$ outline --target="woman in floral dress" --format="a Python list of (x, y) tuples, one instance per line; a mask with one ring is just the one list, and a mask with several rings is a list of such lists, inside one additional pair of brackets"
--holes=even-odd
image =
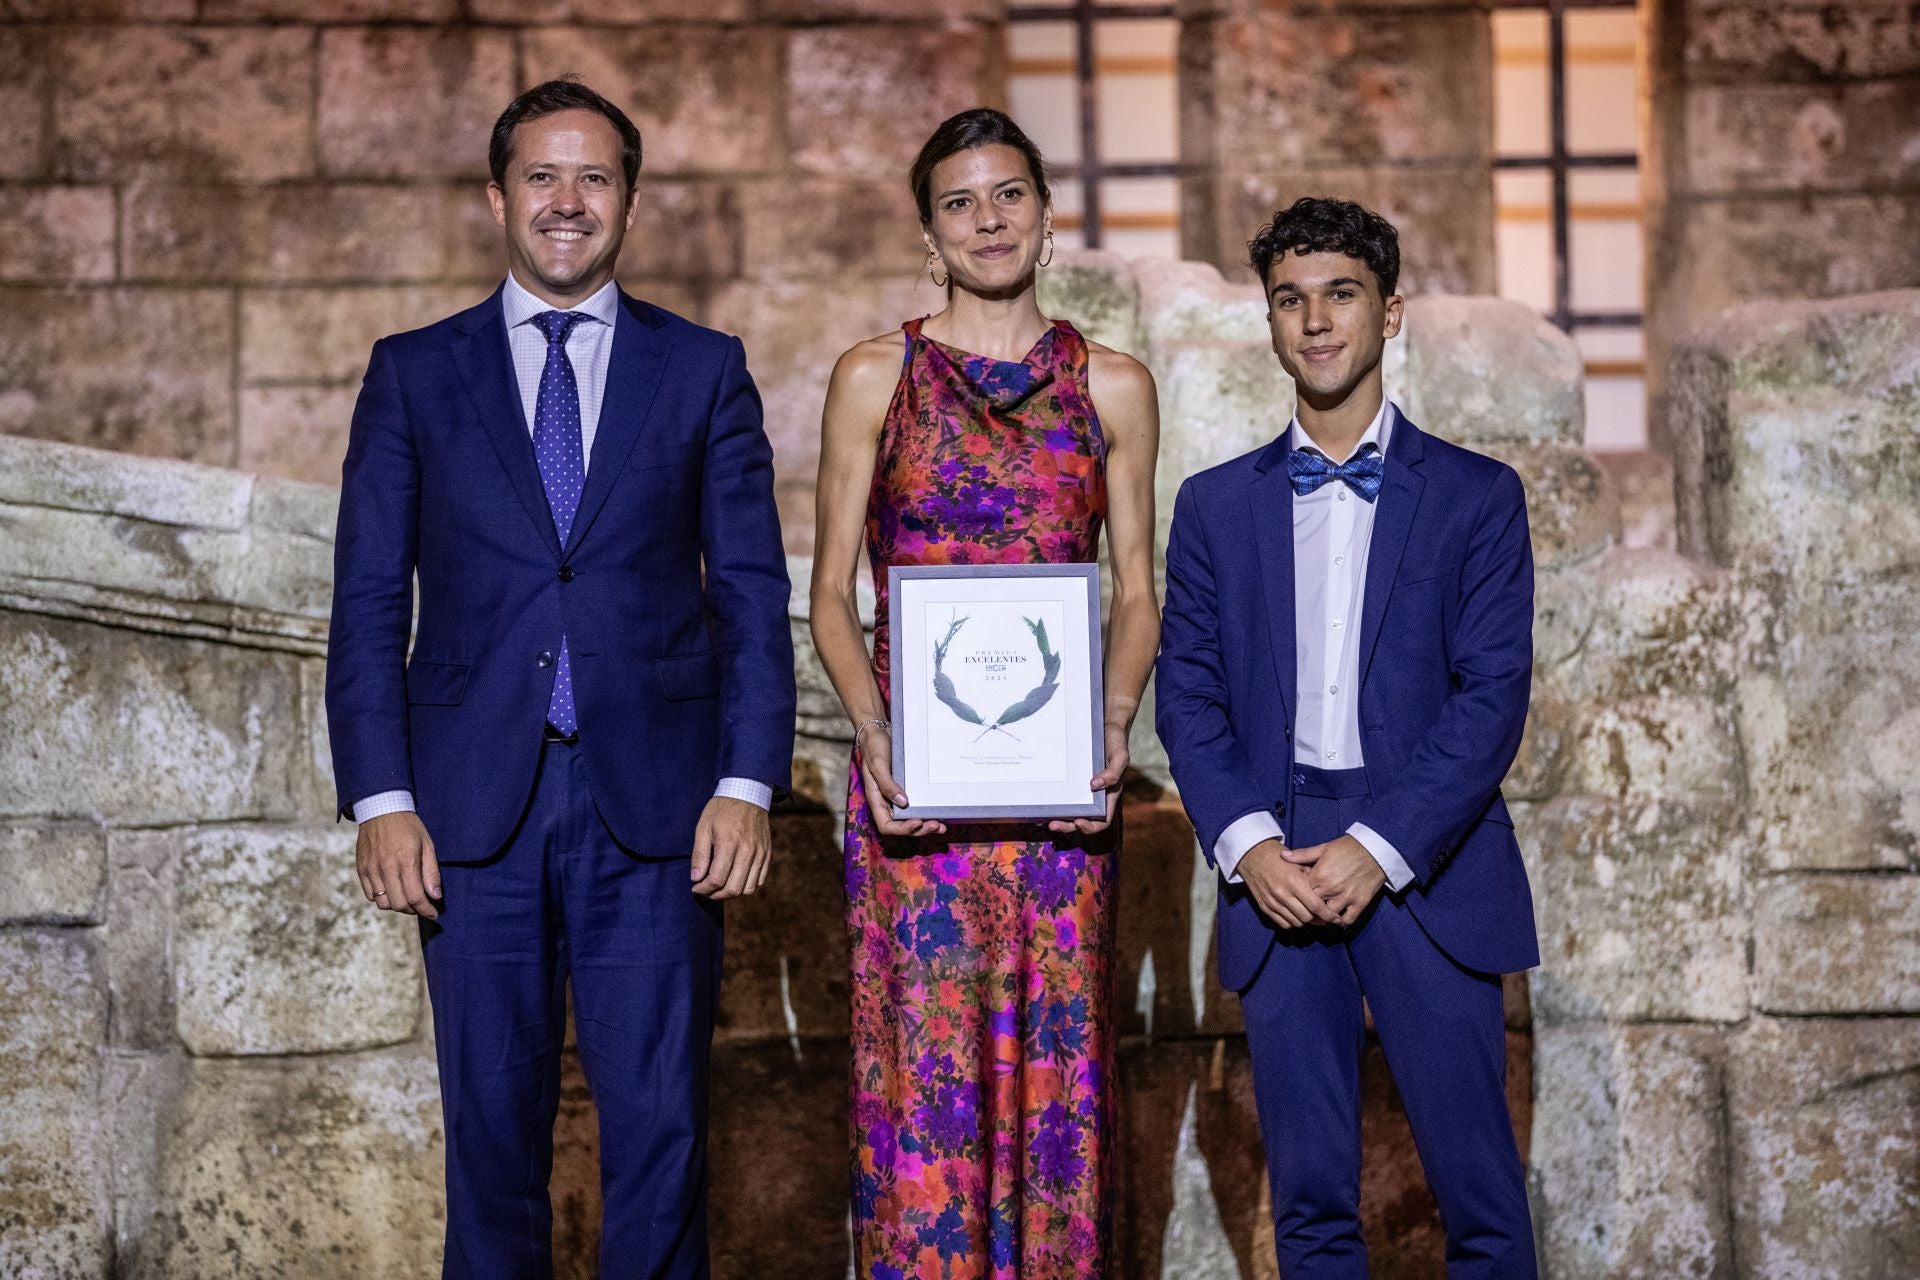
[[(1118, 830), (1114, 823), (1130, 728), (1159, 643), (1152, 560), (1157, 409), (1152, 379), (1139, 363), (1040, 313), (1035, 273), (1052, 255), (1051, 214), (1043, 164), (1031, 141), (1002, 113), (979, 108), (945, 121), (924, 147), (911, 175), (934, 281), (949, 291), (946, 309), (850, 349), (835, 366), (824, 417), (812, 600), (813, 638), (856, 731), (844, 851), (852, 980), (851, 1179), (856, 1272), (860, 1280), (1095, 1280), (1109, 1271), (1114, 1123), (1112, 984)], [(906, 802), (890, 770), (888, 565), (1094, 562), (1104, 522), (1109, 535), (1111, 606), (1104, 681), (1106, 766), (1090, 783), (1107, 796), (1107, 818), (982, 824), (893, 819), (884, 798)], [(856, 609), (855, 587), (863, 541), (879, 594), (873, 654), (868, 658)]]

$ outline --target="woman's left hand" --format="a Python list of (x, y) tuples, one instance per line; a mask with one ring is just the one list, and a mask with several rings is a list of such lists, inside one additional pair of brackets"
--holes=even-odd
[(1105, 730), (1105, 767), (1089, 781), (1090, 791), (1106, 793), (1106, 815), (1104, 819), (1081, 818), (1053, 820), (1048, 823), (1049, 830), (1060, 833), (1096, 834), (1106, 830), (1115, 819), (1121, 795), (1121, 781), (1129, 762), (1128, 739), (1129, 731), (1126, 726), (1109, 723)]

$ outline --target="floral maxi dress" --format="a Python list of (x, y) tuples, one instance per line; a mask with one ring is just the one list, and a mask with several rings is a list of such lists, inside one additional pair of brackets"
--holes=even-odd
[[(883, 840), (871, 819), (856, 755), (850, 785), (844, 854), (852, 971), (852, 1220), (858, 1280), (1095, 1280), (1108, 1272), (1113, 1131), (1111, 986), (1117, 828), (1094, 837), (1054, 836), (1043, 823), (951, 824), (945, 836)], [(1087, 388), (1087, 343), (1071, 325), (1058, 320), (1019, 363), (972, 355), (927, 339), (916, 320), (905, 325), (905, 366), (882, 429), (865, 530), (878, 593), (874, 669), (880, 690), (889, 690), (888, 565), (1094, 561), (1105, 510), (1104, 441)]]

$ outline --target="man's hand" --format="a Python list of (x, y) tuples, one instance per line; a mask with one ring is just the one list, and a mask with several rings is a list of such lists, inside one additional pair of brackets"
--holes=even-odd
[(357, 870), (364, 896), (380, 908), (437, 920), (438, 911), (434, 904), (442, 895), (442, 885), (434, 845), (417, 813), (405, 811), (377, 816), (359, 825), (356, 850)]
[(1285, 851), (1285, 859), (1298, 867), (1309, 869), (1309, 882), (1314, 890), (1337, 914), (1339, 923), (1349, 925), (1357, 920), (1385, 884), (1385, 874), (1370, 852), (1349, 833), (1325, 844)]
[(1252, 893), (1257, 906), (1276, 927), (1283, 929), (1307, 926), (1316, 923), (1338, 923), (1337, 915), (1313, 887), (1307, 869), (1292, 864), (1288, 859), (1288, 851), (1279, 840), (1269, 839), (1259, 843), (1242, 856), (1236, 870)]
[(764, 884), (769, 869), (771, 849), (770, 821), (768, 811), (747, 801), (717, 795), (707, 802), (697, 825), (691, 862), (692, 889), (695, 894), (720, 900), (753, 893)]

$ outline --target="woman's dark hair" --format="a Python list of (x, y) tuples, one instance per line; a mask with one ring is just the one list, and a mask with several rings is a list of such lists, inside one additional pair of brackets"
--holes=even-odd
[(1265, 289), (1272, 262), (1287, 253), (1333, 252), (1346, 255), (1364, 262), (1376, 277), (1383, 298), (1394, 295), (1400, 264), (1397, 230), (1386, 219), (1356, 203), (1335, 199), (1304, 197), (1278, 214), (1249, 243), (1249, 260)]
[(600, 114), (612, 124), (620, 137), (622, 168), (628, 196), (633, 194), (642, 159), (642, 140), (639, 130), (620, 108), (584, 84), (575, 79), (557, 79), (544, 82), (522, 93), (503, 111), (494, 124), (489, 145), (489, 165), (493, 182), (504, 185), (507, 166), (511, 158), (514, 130), (522, 123), (567, 110), (587, 110)]
[(950, 117), (940, 124), (922, 147), (910, 170), (909, 178), (922, 224), (932, 221), (931, 174), (938, 164), (959, 152), (996, 144), (1009, 146), (1020, 152), (1026, 160), (1038, 195), (1044, 203), (1050, 200), (1044, 161), (1038, 148), (1020, 127), (1007, 115), (995, 109), (982, 107), (967, 110)]

